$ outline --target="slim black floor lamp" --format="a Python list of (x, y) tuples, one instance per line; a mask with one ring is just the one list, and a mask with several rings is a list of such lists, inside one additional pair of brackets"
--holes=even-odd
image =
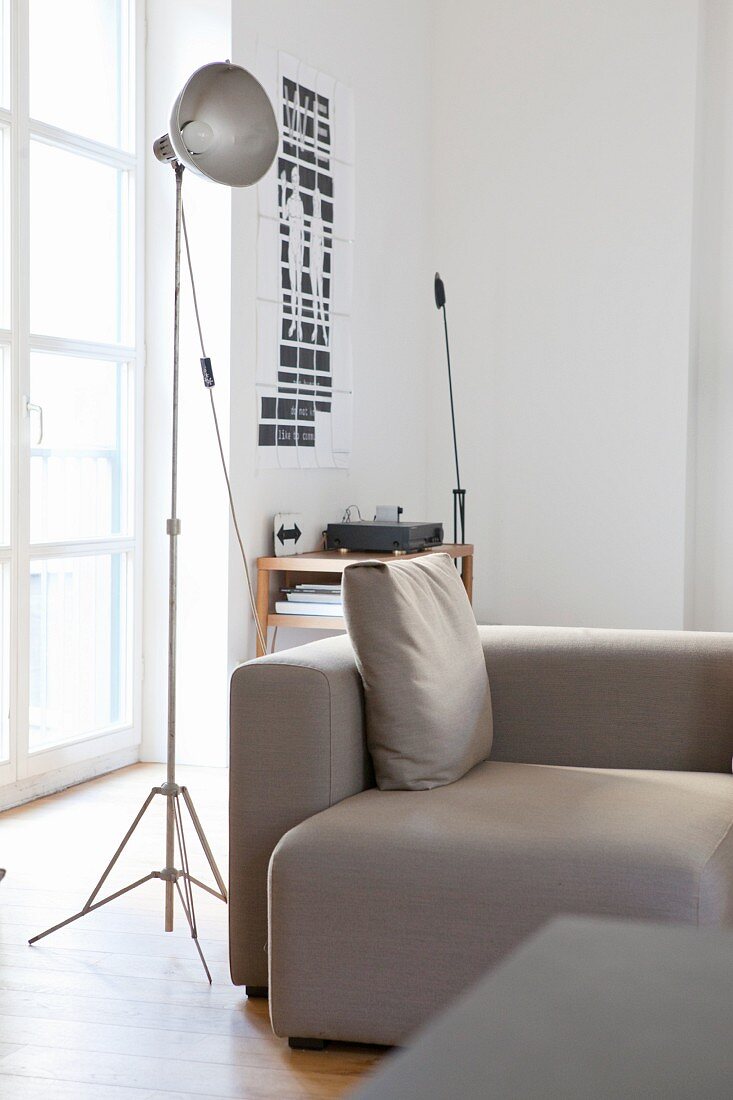
[[(444, 326), (449, 386), (451, 417), (456, 474), (456, 486), (453, 490), (453, 542), (465, 544), (465, 505), (466, 491), (461, 485), (453, 392), (450, 351), (446, 309), (446, 299), (444, 283), (437, 271), (434, 278), (434, 291), (436, 307), (442, 309)], [(458, 537), (459, 532), (460, 523), (460, 541)]]
[[(185, 240), (198, 327), (201, 334), (182, 200), (182, 176), (186, 167), (211, 181), (232, 187), (251, 186), (269, 169), (277, 149), (279, 137), (273, 108), (263, 88), (247, 70), (227, 62), (204, 65), (191, 76), (173, 104), (169, 132), (153, 144), (157, 159), (174, 167), (176, 191), (175, 218), (174, 307), (171, 467), (171, 513), (165, 525), (169, 542), (168, 655), (168, 704), (166, 782), (152, 789), (81, 911), (30, 939), (31, 944), (151, 880), (162, 880), (165, 885), (165, 931), (173, 931), (174, 899), (176, 891), (209, 982), (211, 976), (199, 943), (192, 886), (196, 886), (227, 903), (227, 891), (187, 788), (176, 783), (176, 648), (177, 626), (177, 543), (181, 528), (177, 512), (178, 455), (180, 272), (182, 233)], [(166, 798), (165, 866), (100, 899), (96, 898), (155, 796)], [(184, 827), (182, 803), (188, 813), (216, 884), (215, 889), (190, 874)], [(206, 356), (201, 338), (204, 385), (208, 389), (234, 524), (247, 574), (246, 560), (237, 522), (212, 393), (214, 381), (210, 360)], [(251, 603), (253, 598), (247, 575)]]

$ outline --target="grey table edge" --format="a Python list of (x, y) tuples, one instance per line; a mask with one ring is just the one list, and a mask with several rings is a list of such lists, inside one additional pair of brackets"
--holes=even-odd
[(647, 922), (571, 917), (554, 919), (413, 1038), (407, 1049), (394, 1053), (350, 1100), (577, 1100), (730, 1100), (733, 1096), (733, 932)]

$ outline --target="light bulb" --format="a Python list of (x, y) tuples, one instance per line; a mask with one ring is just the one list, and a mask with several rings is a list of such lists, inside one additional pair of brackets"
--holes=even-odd
[(188, 151), (194, 155), (206, 152), (210, 147), (214, 137), (214, 133), (212, 127), (204, 122), (196, 120), (192, 120), (182, 128), (181, 133), (184, 143)]

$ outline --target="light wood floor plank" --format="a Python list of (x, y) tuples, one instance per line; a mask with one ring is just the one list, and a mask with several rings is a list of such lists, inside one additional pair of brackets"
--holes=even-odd
[[(161, 905), (147, 912), (118, 908), (111, 904), (89, 914), (85, 919), (86, 926), (97, 931), (133, 934), (158, 935), (163, 929), (162, 890), (160, 896)], [(0, 925), (21, 925), (25, 930), (49, 927), (48, 922), (60, 914), (73, 911), (74, 903), (69, 909), (57, 908), (50, 910), (41, 906), (7, 904), (4, 899), (0, 914)], [(208, 938), (226, 943), (226, 915), (201, 904), (198, 895), (195, 899), (197, 916), (202, 919), (205, 909)], [(189, 939), (190, 933), (187, 926), (179, 922), (168, 936)], [(77, 896), (75, 902), (76, 909), (87, 899)]]
[[(91, 888), (89, 881), (85, 881), (85, 888), (74, 891), (20, 886), (18, 872), (14, 870), (10, 881), (3, 879), (3, 896), (0, 905), (0, 922), (4, 915), (10, 923), (25, 923), (35, 928), (40, 918), (40, 926), (45, 927), (61, 913), (69, 914), (79, 909), (89, 895)], [(161, 930), (163, 917), (163, 892), (160, 885), (151, 883), (152, 889), (148, 894), (144, 888), (119, 898), (113, 905), (103, 907), (89, 914), (87, 920), (91, 927), (112, 931), (145, 931), (157, 933)], [(220, 902), (203, 892), (198, 892), (195, 899), (197, 912), (206, 922), (208, 930), (217, 935), (221, 929), (226, 933), (227, 917)], [(181, 922), (177, 922), (172, 935), (188, 935), (187, 931)], [(3, 836), (3, 851), (7, 843)]]
[(156, 1002), (146, 1003), (134, 999), (134, 982), (127, 997), (106, 999), (58, 993), (39, 994), (17, 990), (0, 990), (0, 1015), (17, 1015), (32, 1019), (69, 1019), (94, 1025), (97, 1020), (122, 1024), (128, 1023), (138, 1027), (157, 1027), (167, 1030), (188, 1030), (214, 1034), (255, 1035), (266, 1029), (258, 1018), (246, 1010), (246, 998), (242, 998), (242, 1005), (227, 1009), (171, 1004), (164, 1009)]
[[(2, 1100), (162, 1100), (193, 1100), (192, 1095), (181, 1095), (177, 1098), (171, 1093), (153, 1093), (148, 1090), (135, 1088), (84, 1084), (78, 1082), (54, 1081), (43, 1078), (0, 1076), (0, 1084)], [(194, 1100), (203, 1100), (200, 1096)], [(207, 1100), (216, 1100), (212, 1097)]]
[(318, 1073), (326, 1068), (329, 1074), (352, 1074), (356, 1069), (369, 1067), (380, 1056), (374, 1048), (335, 1044), (330, 1051), (326, 1066), (319, 1052), (292, 1052), (284, 1041), (274, 1040), (269, 1032), (252, 1036), (211, 1035), (99, 1023), (92, 1029), (86, 1024), (63, 1020), (43, 1020), (1, 1016), (0, 1027), (7, 1053), (22, 1046), (33, 1045), (85, 1053), (124, 1054), (132, 1050), (138, 1055), (166, 1060), (184, 1058), (191, 1061), (257, 1068), (269, 1067), (291, 1069), (294, 1064)]
[(100, 973), (94, 967), (83, 972), (41, 970), (12, 967), (0, 971), (0, 992), (22, 991), (41, 996), (51, 993), (82, 997), (87, 995), (96, 999), (118, 998), (162, 1006), (179, 1005), (203, 1009), (236, 1007), (243, 1002), (242, 990), (220, 981), (210, 987), (205, 980), (185, 980), (136, 976), (132, 979), (114, 974)]
[[(41, 951), (54, 943), (59, 947), (125, 954), (156, 953), (167, 958), (187, 958), (195, 947), (187, 936), (167, 936), (162, 932), (145, 934), (141, 933), (109, 932), (96, 929), (80, 921), (55, 933), (53, 941), (39, 941), (31, 950)], [(0, 920), (0, 945), (27, 945), (29, 938), (44, 929), (32, 924), (13, 924), (4, 915)], [(226, 941), (223, 937), (211, 938), (207, 935), (199, 937), (204, 953), (226, 947)], [(57, 922), (71, 915), (66, 911), (57, 911), (55, 918)], [(179, 908), (175, 914), (179, 917), (184, 917)]]
[(161, 1063), (160, 1059), (128, 1053), (122, 1055), (97, 1053), (86, 1058), (76, 1052), (29, 1045), (20, 1048), (0, 1060), (0, 1094), (4, 1076), (46, 1077), (51, 1080), (66, 1080), (90, 1085), (117, 1086), (123, 1085), (144, 1090), (175, 1091), (246, 1100), (299, 1100), (314, 1097), (330, 1098), (344, 1095), (344, 1077), (298, 1070), (269, 1068), (244, 1083), (241, 1067), (187, 1061), (179, 1058)]
[[(92, 972), (114, 974), (126, 977), (168, 978), (173, 980), (193, 981), (199, 986), (202, 972), (198, 955), (183, 959), (130, 954), (119, 955), (112, 952), (101, 952), (54, 948), (32, 949), (25, 945), (0, 945), (0, 976), (5, 968), (35, 969), (45, 971), (77, 971), (81, 968)], [(210, 950), (208, 960), (210, 967), (215, 966), (217, 981), (228, 980), (228, 960), (226, 947), (222, 947), (219, 951)]]
[(3, 1041), (0, 1041), (0, 1062), (6, 1056), (19, 1050), (23, 1044), (13, 1043), (9, 1041), (4, 1041), (9, 1039), (9, 1037), (4, 1035), (3, 1037)]
[[(0, 815), (0, 855), (9, 872), (0, 889), (0, 1097), (4, 1100), (313, 1100), (342, 1097), (382, 1056), (380, 1049), (333, 1043), (325, 1052), (293, 1051), (271, 1032), (266, 1001), (248, 1001), (242, 988), (232, 987), (228, 972), (227, 909), (206, 894), (197, 895), (200, 934), (215, 982), (208, 987), (179, 909), (177, 930), (172, 934), (163, 933), (163, 891), (160, 883), (150, 883), (30, 948), (27, 938), (80, 908), (150, 787), (164, 778), (160, 766), (139, 765)], [(182, 769), (222, 870), (226, 868), (227, 773), (216, 769)], [(111, 890), (160, 865), (163, 853), (163, 799), (157, 800), (108, 884)], [(195, 853), (195, 873), (208, 880), (200, 851)]]

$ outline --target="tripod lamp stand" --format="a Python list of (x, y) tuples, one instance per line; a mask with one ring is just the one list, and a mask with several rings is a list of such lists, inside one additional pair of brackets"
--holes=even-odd
[[(177, 894), (209, 982), (211, 976), (198, 940), (193, 887), (198, 887), (227, 903), (227, 891), (187, 788), (176, 782), (176, 652), (177, 630), (177, 543), (181, 528), (177, 512), (178, 462), (179, 349), (181, 237), (186, 234), (182, 200), (182, 179), (186, 168), (211, 181), (235, 188), (254, 185), (270, 167), (278, 147), (278, 131), (273, 108), (265, 91), (249, 72), (229, 62), (205, 64), (190, 77), (173, 105), (168, 133), (156, 140), (153, 147), (157, 159), (172, 166), (175, 178), (174, 330), (173, 347), (171, 470), (171, 512), (166, 524), (169, 545), (167, 762), (165, 783), (152, 788), (82, 910), (30, 939), (31, 944), (155, 878), (165, 884), (165, 931), (173, 931), (174, 899)], [(156, 795), (166, 799), (165, 866), (98, 900), (103, 886)], [(216, 885), (207, 885), (190, 874), (184, 827), (184, 807), (197, 836)], [(218, 439), (218, 426), (211, 390), (214, 384), (211, 362), (203, 353), (201, 361), (204, 383), (210, 395)], [(224, 456), (219, 442), (230, 498), (233, 506)], [(192, 277), (192, 286), (198, 323), (198, 311)]]

